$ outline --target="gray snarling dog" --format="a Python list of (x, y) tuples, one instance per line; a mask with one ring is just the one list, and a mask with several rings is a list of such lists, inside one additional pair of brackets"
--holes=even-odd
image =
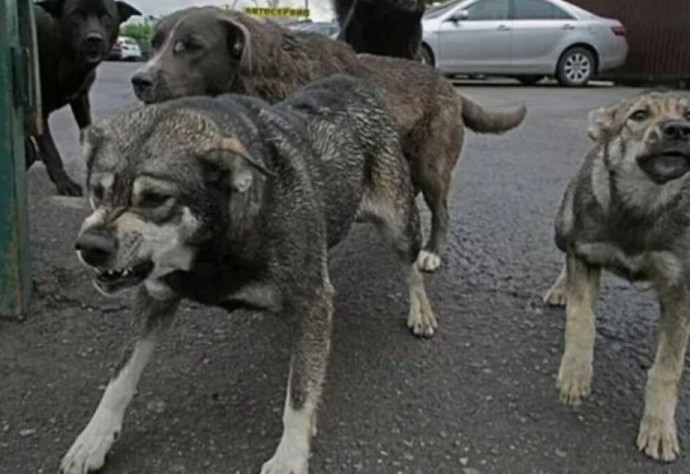
[(566, 255), (566, 265), (558, 279), (545, 298), (550, 304), (565, 304), (567, 317), (564, 352), (558, 376), (561, 399), (567, 404), (577, 405), (590, 391), (595, 333), (594, 305), (598, 295), (600, 272), (605, 269), (632, 281), (649, 281), (655, 289), (661, 305), (658, 348), (655, 361), (648, 374), (644, 414), (641, 421), (637, 443), (640, 450), (656, 460), (673, 461), (680, 452), (674, 417), (678, 390), (690, 329), (690, 173), (690, 94), (677, 92), (648, 92), (591, 113), (589, 135), (598, 143), (566, 191), (556, 222), (556, 244)]
[(137, 310), (146, 318), (146, 329), (108, 385), (93, 418), (63, 459), (63, 473), (74, 474), (99, 468), (120, 431), (123, 415), (158, 338), (169, 325), (181, 297), (231, 310), (245, 308), (275, 312), (290, 322), (295, 338), (285, 407), (283, 435), (273, 458), (263, 465), (263, 474), (306, 474), (311, 440), (329, 352), (333, 298), (327, 263), (328, 249), (342, 240), (357, 217), (375, 222), (391, 242), (408, 279), (410, 299), (409, 324), (415, 334), (429, 337), (437, 324), (415, 262), (421, 246), (421, 235), (412, 187), (396, 128), (375, 88), (345, 75), (312, 84), (275, 107), (244, 96), (193, 97), (151, 106), (114, 117), (89, 129), (85, 146), (93, 214), (85, 220), (76, 244), (81, 259), (95, 271), (95, 285), (106, 294), (138, 285)]
[(459, 157), (464, 137), (464, 126), (481, 133), (502, 133), (518, 126), (523, 120), (526, 112), (524, 107), (505, 113), (491, 113), (458, 94), (453, 85), (432, 68), (410, 60), (364, 55), (357, 56), (348, 45), (317, 34), (289, 30), (271, 22), (254, 19), (242, 14), (212, 7), (182, 9), (162, 19), (157, 25), (151, 41), (152, 58), (131, 78), (136, 94), (143, 102), (153, 103), (191, 95), (214, 95), (231, 92), (253, 95), (272, 103), (280, 100), (309, 83), (336, 73), (345, 73), (371, 79), (382, 91), (401, 133), (403, 151), (410, 165), (413, 183), (422, 194), (432, 213), (431, 233), (419, 262), (422, 269), (432, 272), (441, 265), (440, 253), (446, 241), (449, 226), (448, 197), (453, 169)]
[(123, 1), (105, 0), (43, 0), (34, 5), (36, 19), (40, 69), (41, 95), (43, 112), (44, 130), (41, 135), (26, 141), (27, 167), (39, 158), (44, 161), (48, 173), (61, 195), (81, 195), (81, 187), (72, 181), (67, 174), (49, 128), (48, 118), (51, 113), (69, 104), (80, 131), (92, 124), (88, 92), (95, 80), (96, 67), (106, 59), (118, 35), (120, 24), (134, 15), (140, 15), (139, 11)]

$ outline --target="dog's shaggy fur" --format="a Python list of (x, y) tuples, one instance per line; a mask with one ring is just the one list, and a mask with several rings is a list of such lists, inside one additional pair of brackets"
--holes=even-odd
[(347, 43), (358, 53), (365, 53), (410, 59), (419, 58), (419, 54), (422, 37), (422, 28), (421, 19), (425, 10), (425, 0), (334, 0), (334, 8), (340, 29), (339, 38)]
[(369, 55), (356, 55), (346, 44), (315, 34), (287, 30), (273, 23), (257, 20), (236, 12), (229, 12), (213, 7), (183, 9), (166, 17), (158, 23), (152, 41), (153, 57), (132, 79), (137, 97), (146, 102), (158, 102), (189, 95), (215, 95), (225, 92), (236, 92), (260, 97), (270, 102), (279, 101), (302, 86), (318, 79), (342, 72), (369, 79), (379, 86), (400, 130), (404, 154), (410, 164), (413, 184), (423, 195), (432, 212), (432, 231), (420, 261), (424, 270), (435, 270), (440, 264), (439, 254), (444, 245), (448, 229), (447, 201), (453, 169), (459, 157), (463, 141), (465, 126), (480, 133), (501, 133), (520, 125), (526, 113), (524, 106), (508, 113), (490, 113), (456, 92), (453, 86), (430, 67), (413, 61)]
[(567, 316), (564, 351), (558, 376), (561, 399), (567, 404), (576, 405), (590, 392), (595, 334), (594, 308), (598, 293), (601, 270), (607, 270), (632, 281), (649, 281), (657, 292), (661, 309), (658, 347), (655, 361), (648, 374), (644, 414), (641, 421), (637, 440), (638, 448), (656, 460), (673, 461), (680, 451), (674, 416), (679, 382), (684, 364), (690, 324), (690, 94), (677, 92), (647, 92), (591, 113), (589, 134), (597, 144), (566, 191), (556, 221), (556, 241), (559, 249), (566, 253), (566, 265), (557, 281), (545, 296), (550, 304), (565, 304)]
[(81, 474), (100, 468), (120, 431), (125, 412), (158, 338), (170, 324), (181, 298), (230, 309), (244, 308), (275, 313), (289, 323), (294, 339), (283, 422), (284, 432), (274, 456), (263, 467), (262, 474), (307, 474), (311, 439), (315, 431), (316, 413), (327, 364), (333, 308), (333, 294), (328, 271), (328, 250), (344, 238), (356, 217), (376, 223), (391, 242), (407, 281), (410, 301), (409, 326), (418, 336), (430, 336), (437, 325), (415, 262), (421, 247), (421, 234), (411, 181), (394, 123), (377, 89), (360, 80), (338, 76), (312, 84), (275, 107), (257, 99), (232, 95), (186, 98), (117, 115), (89, 130), (85, 147), (93, 212), (85, 221), (76, 244), (81, 260), (96, 271), (95, 284), (102, 292), (113, 293), (129, 286), (140, 289), (136, 309), (146, 320), (144, 336), (126, 353), (91, 420), (62, 461), (63, 474)]

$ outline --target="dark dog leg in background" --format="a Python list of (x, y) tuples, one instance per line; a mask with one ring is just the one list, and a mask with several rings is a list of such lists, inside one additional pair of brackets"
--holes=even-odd
[(90, 110), (90, 105), (88, 93), (77, 98), (70, 103), (70, 106), (74, 117), (79, 129), (80, 133), (79, 139), (81, 144), (83, 140), (84, 129), (91, 125), (92, 121)]
[(81, 187), (72, 181), (66, 173), (60, 156), (51, 134), (48, 121), (48, 117), (44, 117), (44, 133), (36, 139), (41, 157), (45, 164), (51, 180), (56, 186), (59, 194), (69, 196), (81, 196), (82, 192)]

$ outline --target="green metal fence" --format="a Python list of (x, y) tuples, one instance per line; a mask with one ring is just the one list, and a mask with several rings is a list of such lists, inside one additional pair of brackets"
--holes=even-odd
[(26, 133), (40, 133), (41, 129), (37, 58), (35, 44), (36, 39), (32, 0), (0, 0), (0, 316), (18, 318), (25, 314), (29, 303), (31, 282), (29, 264), (27, 207), (26, 200), (26, 181), (24, 147)]

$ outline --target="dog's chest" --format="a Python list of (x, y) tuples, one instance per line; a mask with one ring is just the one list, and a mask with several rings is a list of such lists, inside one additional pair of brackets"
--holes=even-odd
[(76, 71), (63, 61), (58, 68), (57, 77), (50, 83), (43, 85), (44, 90), (43, 99), (46, 112), (51, 112), (68, 104), (84, 94), (88, 92), (95, 79), (95, 71), (86, 72), (80, 71)]
[(621, 277), (633, 281), (657, 281), (675, 285), (681, 283), (686, 273), (682, 259), (671, 251), (665, 250), (650, 250), (637, 253), (629, 253), (615, 243), (607, 242), (580, 242), (575, 245), (575, 253), (591, 265), (600, 266)]

